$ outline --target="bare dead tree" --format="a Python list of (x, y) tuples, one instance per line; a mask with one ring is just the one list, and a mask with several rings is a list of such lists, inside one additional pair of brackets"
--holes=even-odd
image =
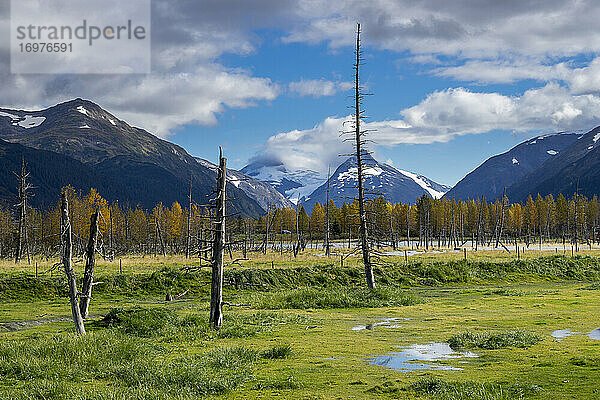
[(576, 191), (574, 197), (574, 209), (575, 207), (574, 216), (574, 223), (575, 227), (574, 234), (574, 238), (575, 252), (578, 252), (578, 232), (579, 226), (578, 227), (578, 222), (579, 194), (579, 178), (578, 178), (576, 187)]
[(30, 195), (29, 191), (34, 187), (28, 183), (29, 173), (26, 169), (24, 158), (22, 158), (21, 167), (19, 174), (15, 174), (19, 182), (18, 190), (19, 196), (19, 202), (17, 206), (19, 210), (18, 228), (17, 235), (15, 257), (15, 263), (19, 263), (23, 252), (23, 248), (25, 248), (29, 264), (31, 263), (27, 231), (27, 201)]
[(295, 218), (296, 224), (295, 222), (296, 230), (296, 244), (293, 250), (294, 257), (296, 258), (298, 254), (302, 247), (302, 241), (300, 233), (300, 222), (299, 215), (300, 199), (300, 195), (298, 194), (295, 211)]
[(365, 205), (365, 196), (363, 183), (365, 172), (365, 165), (363, 159), (363, 155), (367, 154), (366, 147), (364, 150), (365, 141), (364, 137), (367, 132), (366, 130), (361, 130), (361, 121), (362, 115), (361, 110), (361, 106), (364, 96), (361, 91), (360, 80), (360, 64), (362, 60), (360, 44), (360, 24), (357, 24), (356, 39), (356, 47), (355, 51), (356, 59), (354, 66), (355, 75), (354, 96), (354, 117), (353, 121), (354, 135), (354, 143), (357, 169), (358, 194), (360, 229), (360, 241), (367, 287), (371, 289), (375, 287), (374, 275), (371, 261), (370, 248)]
[(73, 320), (78, 334), (86, 334), (82, 316), (80, 310), (78, 296), (79, 298), (76, 282), (76, 278), (72, 263), (72, 229), (69, 218), (69, 213), (67, 197), (64, 191), (61, 196), (61, 231), (62, 253), (62, 263), (67, 279), (69, 291), (69, 296), (71, 307)]
[(475, 251), (479, 250), (478, 249), (478, 245), (481, 239), (482, 228), (483, 222), (483, 206), (485, 201), (485, 197), (483, 195), (480, 202), (479, 203), (478, 217), (477, 221), (476, 234)]
[(189, 190), (189, 194), (188, 198), (189, 202), (188, 210), (187, 223), (186, 242), (186, 246), (185, 255), (186, 259), (189, 258), (190, 254), (191, 229), (192, 209), (192, 178), (190, 174)]
[(159, 214), (155, 216), (156, 232), (160, 242), (162, 254), (163, 254), (163, 257), (166, 257), (166, 250), (162, 232), (160, 222), (160, 209), (159, 207), (158, 213)]
[(506, 192), (506, 188), (504, 188), (504, 189), (501, 202), (500, 221), (496, 234), (496, 237), (495, 248), (498, 248), (499, 245), (501, 240), (501, 237), (503, 233), (505, 214)]
[(269, 240), (270, 221), (269, 220), (270, 205), (268, 202), (267, 204), (265, 228), (265, 236), (264, 241), (263, 254), (266, 254)]
[(211, 292), (210, 319), (210, 323), (214, 329), (219, 329), (222, 325), (223, 320), (222, 311), (223, 301), (222, 297), (223, 285), (223, 264), (225, 245), (226, 223), (226, 159), (222, 155), (222, 151), (220, 148), (220, 158), (217, 182), (216, 213), (215, 218), (214, 237), (212, 249), (212, 269)]
[(329, 206), (329, 202), (330, 180), (330, 168), (328, 168), (327, 184), (326, 195), (326, 210), (325, 233), (325, 253), (327, 257), (330, 257), (330, 239)]
[(410, 212), (411, 208), (410, 204), (408, 204), (407, 209), (406, 219), (407, 239), (407, 247), (411, 248), (410, 247)]
[(90, 219), (90, 234), (86, 250), (86, 262), (82, 287), (82, 293), (80, 301), (80, 310), (82, 318), (87, 318), (93, 284), (93, 277), (95, 265), (95, 257), (99, 228), (99, 210), (96, 210), (92, 215)]
[(114, 260), (114, 252), (115, 254), (114, 247), (113, 226), (113, 221), (112, 208), (110, 205), (108, 209), (109, 213), (110, 230), (109, 233), (109, 252), (111, 261)]

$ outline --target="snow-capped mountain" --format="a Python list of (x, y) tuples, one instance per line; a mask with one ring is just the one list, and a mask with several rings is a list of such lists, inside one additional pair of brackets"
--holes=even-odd
[[(268, 183), (258, 180), (239, 171), (228, 169), (227, 172), (227, 177), (228, 183), (242, 190), (251, 198), (258, 202), (259, 205), (265, 210), (269, 207), (283, 208), (286, 207), (293, 207), (294, 204), (283, 195), (276, 190)], [(196, 161), (200, 164), (214, 171), (218, 170), (218, 166), (206, 160), (196, 157)]]
[[(393, 202), (413, 203), (423, 194), (436, 198), (442, 197), (450, 188), (444, 185), (439, 184), (421, 175), (397, 169), (387, 164), (377, 162), (374, 158), (368, 156), (364, 158), (366, 166), (364, 186), (366, 195), (370, 198), (382, 196), (388, 201)], [(329, 197), (338, 207), (344, 202), (352, 202), (357, 196), (357, 176), (356, 157), (350, 157), (336, 169), (329, 179)], [(327, 181), (308, 196), (300, 200), (307, 211), (311, 211), (317, 202), (325, 204), (327, 196)]]
[(536, 169), (528, 174), (509, 188), (508, 192), (510, 200), (523, 201), (531, 194), (535, 198), (538, 193), (544, 196), (550, 194), (557, 196), (559, 193), (571, 198), (577, 189), (581, 194), (590, 198), (596, 195), (600, 195), (600, 126), (582, 135), (578, 135), (572, 143), (556, 154), (551, 156)]
[(295, 204), (299, 199), (307, 196), (325, 182), (326, 178), (322, 177), (317, 172), (309, 170), (301, 170), (291, 171), (287, 170), (283, 163), (279, 163), (255, 161), (241, 169), (241, 172), (260, 181), (267, 183), (273, 187), (286, 198)]
[[(457, 183), (444, 197), (466, 200), (479, 198), (484, 195), (488, 201), (494, 200), (501, 197), (505, 187), (510, 194), (509, 188), (537, 169), (548, 160), (561, 158), (564, 151), (581, 137), (584, 132), (563, 132), (538, 136), (521, 143), (504, 153), (491, 157)], [(532, 189), (532, 185), (528, 184), (527, 190)]]
[[(118, 200), (133, 206), (139, 204), (146, 208), (151, 208), (159, 202), (169, 205), (176, 200), (183, 205), (187, 204), (190, 177), (192, 181), (192, 196), (200, 204), (206, 204), (216, 184), (216, 171), (190, 155), (182, 147), (159, 138), (144, 130), (129, 125), (91, 101), (76, 99), (37, 111), (0, 109), (0, 139), (31, 148), (55, 153), (64, 156), (51, 158), (66, 165), (84, 165), (90, 176), (100, 176), (104, 179), (75, 179), (60, 168), (52, 167), (53, 187), (68, 182), (78, 190), (88, 191), (91, 183), (98, 189), (102, 188), (101, 194), (111, 201)], [(261, 185), (256, 181), (237, 180), (226, 188), (234, 210), (245, 216), (256, 217), (265, 213), (262, 205), (266, 199), (280, 205), (286, 204), (277, 191), (268, 185)], [(41, 156), (41, 152), (25, 152), (29, 158)], [(0, 186), (15, 186), (13, 181), (0, 182)], [(15, 153), (21, 150), (16, 147), (10, 147)], [(119, 188), (109, 182), (118, 182)], [(236, 171), (230, 171), (231, 175), (237, 175)], [(26, 162), (36, 163), (26, 158)], [(3, 156), (0, 152), (0, 165)]]

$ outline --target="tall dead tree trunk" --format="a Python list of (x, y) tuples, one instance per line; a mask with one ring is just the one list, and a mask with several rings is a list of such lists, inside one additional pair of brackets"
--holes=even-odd
[(15, 257), (15, 263), (19, 263), (24, 249), (25, 248), (27, 253), (28, 263), (31, 264), (30, 253), (28, 248), (27, 227), (27, 200), (29, 196), (28, 192), (32, 187), (27, 181), (29, 174), (26, 170), (26, 165), (23, 157), (19, 174), (16, 174), (19, 184), (18, 190), (19, 196), (19, 202), (17, 205), (19, 209), (18, 229), (17, 234)]
[(281, 210), (279, 218), (280, 220), (280, 234), (279, 238), (280, 248), (280, 255), (284, 254), (283, 253), (283, 238), (284, 234), (283, 229), (283, 210)]
[(326, 196), (326, 210), (325, 233), (325, 255), (330, 258), (330, 235), (329, 212), (329, 201), (330, 179), (330, 169), (328, 169), (327, 183)]
[(79, 294), (77, 289), (76, 278), (72, 263), (72, 229), (69, 218), (68, 209), (68, 202), (64, 191), (61, 196), (61, 231), (62, 253), (62, 262), (67, 279), (69, 291), (69, 296), (74, 323), (78, 334), (86, 334), (82, 316), (80, 310), (78, 298)]
[(225, 244), (226, 214), (226, 158), (222, 157), (222, 152), (220, 149), (220, 160), (217, 181), (217, 186), (216, 209), (214, 235), (212, 254), (212, 270), (211, 293), (210, 318), (210, 323), (214, 329), (219, 329), (222, 325), (223, 320), (222, 311), (223, 269), (223, 264)]
[(160, 213), (160, 209), (158, 213), (158, 214), (155, 218), (156, 227), (157, 233), (161, 247), (161, 252), (162, 250), (163, 257), (166, 257), (166, 250), (164, 241), (160, 224), (160, 217), (161, 219)]
[(189, 258), (190, 254), (191, 229), (192, 209), (192, 179), (190, 175), (189, 190), (189, 194), (188, 198), (189, 202), (188, 209), (187, 228), (186, 237), (186, 246), (185, 255), (186, 259)]
[(108, 210), (109, 212), (110, 229), (109, 234), (109, 240), (110, 256), (110, 260), (113, 261), (115, 252), (114, 249), (113, 226), (113, 224), (112, 205), (111, 207), (110, 205)]
[(90, 234), (86, 250), (86, 262), (82, 287), (82, 293), (80, 301), (80, 310), (82, 318), (88, 318), (88, 313), (89, 303), (91, 299), (91, 295), (93, 284), (93, 277), (95, 265), (95, 256), (99, 227), (99, 210), (98, 210), (91, 216), (90, 225)]
[(367, 222), (365, 206), (365, 199), (363, 183), (364, 176), (363, 149), (365, 131), (361, 131), (361, 103), (363, 96), (360, 89), (360, 82), (359, 78), (361, 57), (360, 42), (360, 24), (357, 24), (356, 45), (356, 61), (354, 65), (355, 74), (354, 117), (354, 134), (357, 169), (358, 192), (360, 230), (360, 240), (366, 280), (367, 286), (371, 289), (375, 287), (373, 272), (370, 256), (370, 246), (368, 237)]
[(406, 220), (407, 226), (407, 247), (410, 248), (410, 212), (411, 208), (410, 203), (407, 208)]
[(574, 221), (575, 229), (574, 236), (575, 252), (578, 252), (578, 231), (579, 227), (578, 223), (578, 219), (579, 197), (578, 191), (579, 185), (579, 180), (578, 178), (577, 183), (575, 195), (575, 200), (574, 202), (575, 206)]
[(501, 204), (500, 219), (500, 223), (497, 232), (496, 240), (495, 244), (495, 248), (498, 248), (503, 232), (504, 225), (505, 211), (506, 187), (504, 189)]
[(267, 203), (267, 208), (265, 228), (265, 237), (264, 241), (263, 254), (266, 254), (269, 240), (269, 228), (270, 230), (269, 221), (269, 217), (270, 205), (271, 204)]
[(475, 251), (479, 250), (478, 249), (478, 245), (481, 239), (482, 224), (483, 216), (483, 206), (485, 199), (482, 195), (481, 200), (479, 206), (478, 218), (477, 222), (477, 226), (476, 230), (477, 230), (476, 234)]
[(295, 211), (295, 216), (296, 238), (296, 244), (294, 248), (293, 249), (295, 259), (301, 249), (301, 241), (302, 243), (300, 232), (300, 227), (299, 223), (300, 223), (299, 217), (300, 195), (298, 194)]

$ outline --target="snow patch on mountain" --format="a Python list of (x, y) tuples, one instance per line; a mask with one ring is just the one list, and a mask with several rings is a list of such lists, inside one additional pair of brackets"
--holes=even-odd
[[(343, 181), (348, 179), (353, 180), (357, 180), (358, 172), (358, 167), (352, 167), (338, 176), (338, 180)], [(376, 166), (374, 167), (366, 167), (364, 170), (364, 178), (381, 175), (384, 171), (380, 167)]]
[(303, 199), (308, 200), (310, 194), (314, 192), (322, 183), (322, 179), (318, 182), (310, 184), (296, 188), (290, 189), (285, 191), (285, 197), (295, 205), (297, 205), (298, 201)]
[[(228, 183), (244, 191), (250, 197), (257, 201), (260, 206), (265, 210), (270, 207), (275, 207), (279, 208), (286, 207), (291, 207), (292, 203), (288, 199), (269, 184), (258, 180), (242, 172), (228, 168), (226, 177)], [(204, 159), (194, 157), (195, 161), (199, 164), (216, 173), (218, 169), (218, 166)]]
[(87, 116), (89, 116), (89, 113), (87, 109), (86, 110), (83, 106), (79, 106), (75, 109), (79, 112)]
[(267, 164), (259, 162), (254, 162), (243, 168), (241, 172), (259, 181), (267, 183), (273, 187), (287, 199), (296, 205), (299, 199), (306, 198), (327, 180), (320, 176), (316, 171), (308, 170), (304, 170), (288, 171), (282, 163), (271, 164)]
[(37, 116), (25, 115), (23, 120), (15, 123), (13, 123), (13, 125), (17, 125), (27, 129), (39, 126), (40, 125), (44, 122), (46, 118), (42, 116)]
[(8, 117), (11, 118), (11, 122), (13, 126), (19, 126), (27, 129), (31, 128), (36, 127), (42, 124), (46, 119), (44, 116), (38, 116), (26, 115), (22, 117), (12, 114), (4, 112), (0, 112), (0, 116)]
[(398, 171), (411, 179), (429, 193), (433, 198), (438, 199), (442, 197), (446, 192), (444, 191), (439, 191), (432, 188), (430, 183), (421, 176), (408, 171), (398, 169)]

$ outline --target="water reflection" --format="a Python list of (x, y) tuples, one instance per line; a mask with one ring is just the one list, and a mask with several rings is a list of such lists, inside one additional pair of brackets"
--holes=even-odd
[(397, 353), (375, 356), (367, 362), (371, 365), (376, 365), (402, 372), (408, 372), (414, 370), (428, 369), (435, 370), (461, 370), (461, 368), (455, 367), (450, 365), (422, 363), (418, 361), (432, 362), (463, 358), (474, 358), (479, 356), (475, 353), (471, 352), (459, 352), (452, 350), (447, 343), (433, 343), (423, 344), (415, 344), (403, 349)]

